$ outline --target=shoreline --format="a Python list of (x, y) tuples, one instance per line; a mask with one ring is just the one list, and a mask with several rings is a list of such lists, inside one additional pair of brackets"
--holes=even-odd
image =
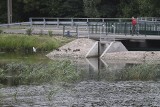
[[(160, 51), (124, 51), (122, 52), (117, 52), (107, 53), (102, 57), (99, 59), (105, 62), (113, 63), (117, 62), (115, 63), (154, 63), (152, 62), (157, 63), (155, 62), (160, 63)], [(60, 55), (56, 55), (48, 58), (53, 59), (58, 59), (56, 58), (60, 59), (62, 58), (74, 60), (81, 59), (100, 58), (98, 57), (92, 57), (86, 58), (86, 57), (81, 55), (79, 56), (70, 55), (66, 54), (68, 55), (62, 54), (58, 54)]]
[(158, 60), (156, 61), (160, 60), (160, 51), (122, 51), (124, 52), (120, 52), (106, 53), (102, 58), (102, 59), (115, 60), (136, 60), (143, 61)]

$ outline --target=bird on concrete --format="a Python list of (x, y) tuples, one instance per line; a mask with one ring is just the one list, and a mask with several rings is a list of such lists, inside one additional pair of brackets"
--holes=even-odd
[(69, 51), (72, 49), (68, 48)]

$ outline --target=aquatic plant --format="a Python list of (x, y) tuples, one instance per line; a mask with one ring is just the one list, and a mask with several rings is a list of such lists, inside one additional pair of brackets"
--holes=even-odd
[[(61, 82), (74, 82), (78, 79), (78, 75), (77, 74), (76, 69), (71, 63), (71, 61), (65, 60), (61, 61), (56, 61), (43, 64), (45, 63), (25, 64), (27, 63), (9, 63), (3, 66), (1, 66), (0, 73), (0, 80), (2, 84), (4, 82), (2, 81), (7, 81), (7, 77), (11, 77), (12, 76), (14, 79), (14, 83), (19, 84), (35, 84), (47, 82), (56, 82), (54, 81)], [(11, 75), (9, 75), (10, 73)]]
[(125, 69), (123, 69), (117, 76), (118, 78), (116, 79), (127, 80), (155, 80), (159, 78), (160, 76), (160, 68), (158, 64), (141, 64), (139, 65), (135, 65), (131, 67), (129, 67)]

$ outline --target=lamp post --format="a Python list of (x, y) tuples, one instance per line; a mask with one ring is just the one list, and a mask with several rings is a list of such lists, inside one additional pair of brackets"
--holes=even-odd
[(8, 24), (12, 23), (12, 0), (8, 0), (7, 2), (8, 14)]

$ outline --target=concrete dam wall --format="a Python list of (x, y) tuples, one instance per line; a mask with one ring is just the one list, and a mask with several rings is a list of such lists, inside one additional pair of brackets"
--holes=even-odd
[(45, 56), (49, 57), (51, 59), (55, 57), (66, 57), (81, 58), (98, 57), (103, 57), (105, 54), (106, 53), (119, 52), (124, 51), (128, 51), (124, 45), (120, 42), (116, 41), (103, 41), (103, 42), (90, 39), (84, 38), (81, 38), (77, 39), (63, 46), (58, 49), (54, 50), (50, 53)]

